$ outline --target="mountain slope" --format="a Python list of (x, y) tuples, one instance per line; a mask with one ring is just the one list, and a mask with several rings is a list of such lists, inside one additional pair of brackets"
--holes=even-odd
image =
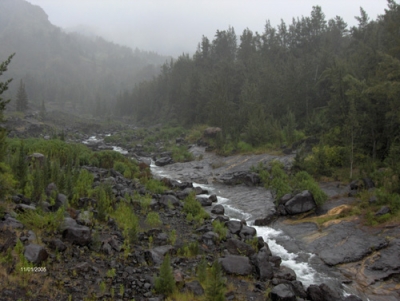
[(114, 44), (98, 37), (93, 39), (74, 33), (66, 33), (49, 22), (48, 17), (42, 9), (23, 0), (1, 0), (0, 5), (0, 61), (4, 61), (9, 55), (16, 52), (6, 76), (15, 78), (9, 92), (11, 97), (15, 96), (19, 80), (24, 79), (30, 101), (34, 103), (48, 102), (69, 103), (76, 109), (90, 111), (97, 102), (110, 103), (120, 91), (131, 89), (135, 83), (151, 78), (159, 72), (159, 67), (167, 58), (153, 53), (136, 50)]

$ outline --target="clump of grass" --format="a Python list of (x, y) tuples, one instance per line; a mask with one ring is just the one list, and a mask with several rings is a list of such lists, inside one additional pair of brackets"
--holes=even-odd
[(164, 192), (169, 189), (160, 181), (155, 179), (149, 179), (145, 184), (145, 186), (146, 190), (151, 191), (149, 192), (160, 194), (164, 193)]
[(219, 235), (219, 239), (220, 241), (225, 239), (226, 238), (228, 229), (227, 228), (224, 223), (217, 220), (212, 221), (213, 231)]
[(151, 212), (149, 213), (148, 213), (145, 221), (148, 226), (153, 227), (158, 227), (162, 225), (162, 221), (161, 221), (158, 213), (156, 212)]
[(194, 192), (193, 194), (192, 192), (189, 196), (184, 199), (184, 203), (183, 210), (188, 216), (190, 214), (193, 218), (194, 220), (199, 222), (201, 220), (208, 219), (210, 216), (203, 208), (200, 203), (196, 200)]

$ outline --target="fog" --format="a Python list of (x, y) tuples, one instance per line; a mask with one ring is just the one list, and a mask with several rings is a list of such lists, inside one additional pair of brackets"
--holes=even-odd
[(69, 28), (78, 26), (88, 28), (96, 34), (116, 43), (144, 50), (152, 51), (165, 55), (177, 56), (183, 53), (193, 54), (203, 35), (211, 40), (214, 36), (217, 29), (224, 30), (231, 26), (235, 29), (236, 34), (240, 35), (246, 27), (255, 32), (263, 33), (266, 20), (270, 20), (273, 26), (279, 25), (281, 18), (289, 25), (294, 17), (309, 16), (313, 6), (317, 5), (321, 6), (327, 20), (340, 15), (350, 27), (358, 24), (354, 17), (360, 15), (360, 6), (364, 9), (371, 19), (376, 19), (377, 15), (383, 14), (387, 4), (386, 0), (261, 0), (220, 0), (216, 1), (204, 0), (59, 0), (27, 0), (33, 4), (38, 5), (44, 9), (53, 24), (63, 28)]

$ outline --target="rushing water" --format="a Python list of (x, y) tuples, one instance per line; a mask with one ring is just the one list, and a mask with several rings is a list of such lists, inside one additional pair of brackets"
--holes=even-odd
[[(290, 268), (294, 270), (297, 276), (297, 280), (301, 281), (306, 288), (312, 284), (320, 284), (325, 283), (333, 288), (337, 288), (341, 289), (344, 296), (358, 293), (340, 283), (338, 273), (322, 263), (318, 256), (301, 250), (297, 245), (295, 240), (284, 233), (281, 229), (265, 226), (254, 226), (254, 219), (264, 216), (265, 212), (274, 207), (273, 198), (269, 190), (259, 187), (249, 187), (240, 185), (234, 186), (228, 186), (216, 183), (206, 185), (204, 184), (193, 183), (193, 186), (199, 186), (208, 191), (208, 195), (215, 194), (218, 198), (218, 204), (223, 204), (225, 211), (225, 215), (232, 219), (243, 220), (250, 226), (254, 227), (257, 231), (257, 235), (262, 237), (267, 243), (273, 254), (282, 257), (282, 265)], [(151, 169), (153, 174), (157, 177), (166, 177), (178, 180), (189, 180), (180, 177), (167, 168), (156, 166), (152, 160)], [(95, 144), (103, 141), (93, 136), (83, 142), (86, 144)], [(113, 146), (113, 149), (123, 154), (128, 154), (127, 151), (119, 147)]]

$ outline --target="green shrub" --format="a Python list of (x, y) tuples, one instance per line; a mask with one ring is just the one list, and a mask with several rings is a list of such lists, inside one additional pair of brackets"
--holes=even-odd
[(317, 182), (306, 172), (304, 171), (300, 171), (295, 175), (294, 180), (295, 184), (294, 185), (295, 188), (301, 190), (309, 190), (312, 194), (317, 205), (321, 205), (326, 201), (328, 197), (322, 190), (319, 186)]
[(222, 240), (226, 238), (228, 230), (224, 223), (217, 220), (212, 221), (213, 231), (219, 235), (219, 239)]
[(122, 232), (126, 240), (132, 243), (136, 241), (139, 230), (139, 221), (133, 210), (130, 205), (125, 203), (121, 202), (115, 211), (112, 215), (116, 221), (119, 228), (122, 229)]
[(225, 282), (222, 274), (222, 270), (221, 266), (218, 261), (215, 261), (212, 266), (208, 275), (207, 283), (205, 291), (205, 296), (207, 301), (221, 301), (225, 300), (225, 295), (224, 297), (225, 289)]
[(195, 196), (192, 192), (189, 196), (184, 199), (184, 203), (183, 210), (187, 215), (191, 214), (194, 219), (195, 220), (199, 221), (201, 219), (205, 219), (209, 218), (209, 214), (204, 210), (199, 201), (196, 200)]
[(161, 221), (158, 213), (156, 212), (152, 212), (148, 213), (145, 221), (147, 225), (149, 225), (151, 227), (158, 227), (162, 225), (162, 221)]
[(146, 190), (151, 191), (149, 192), (160, 194), (164, 193), (164, 192), (169, 189), (160, 181), (155, 179), (151, 179), (147, 181), (145, 185)]
[(170, 262), (170, 255), (166, 254), (164, 258), (163, 262), (160, 268), (160, 274), (159, 276), (155, 278), (155, 290), (158, 294), (162, 294), (166, 296), (170, 295), (174, 292), (176, 288), (175, 281), (172, 268)]

